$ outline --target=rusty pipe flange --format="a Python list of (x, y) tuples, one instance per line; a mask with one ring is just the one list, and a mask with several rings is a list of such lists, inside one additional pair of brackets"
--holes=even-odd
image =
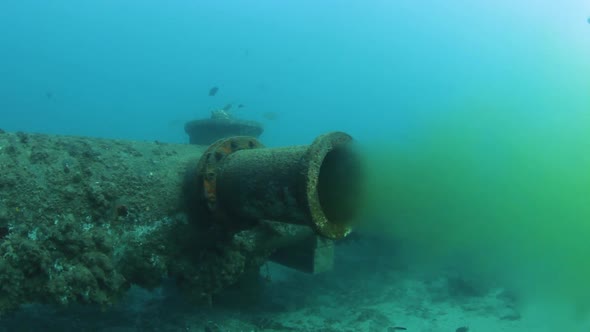
[(247, 136), (237, 136), (218, 140), (213, 143), (204, 153), (199, 161), (197, 168), (198, 178), (202, 179), (202, 183), (197, 184), (202, 188), (204, 198), (210, 211), (214, 213), (217, 209), (217, 178), (219, 170), (227, 156), (237, 151), (247, 149), (254, 149), (264, 147), (259, 141), (253, 137)]

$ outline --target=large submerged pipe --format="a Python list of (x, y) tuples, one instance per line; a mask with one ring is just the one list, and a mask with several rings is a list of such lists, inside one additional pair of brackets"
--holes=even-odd
[(318, 137), (308, 146), (265, 148), (253, 137), (234, 137), (221, 140), (212, 145), (204, 154), (199, 165), (204, 196), (210, 209), (221, 223), (231, 230), (239, 230), (247, 227), (257, 220), (272, 220), (293, 224), (310, 226), (317, 234), (330, 239), (340, 239), (349, 233), (358, 208), (357, 200), (362, 180), (360, 162), (352, 147), (353, 140), (348, 134), (341, 132), (333, 132)]
[[(314, 234), (308, 227), (289, 224), (309, 225), (325, 237), (336, 238), (348, 232), (354, 211), (355, 188), (359, 182), (354, 154), (349, 152), (350, 137), (342, 132), (319, 137), (310, 147), (265, 148), (253, 138), (237, 138), (219, 141), (208, 148), (186, 144), (169, 144), (8, 132), (0, 132), (0, 314), (24, 304), (37, 302), (57, 304), (88, 303), (107, 306), (115, 302), (132, 283), (147, 288), (159, 287), (162, 278), (173, 278), (186, 296), (206, 300), (239, 280), (248, 271), (255, 271), (277, 250)], [(219, 228), (211, 228), (212, 224), (230, 225), (231, 237), (217, 238)], [(320, 240), (314, 253), (329, 251)]]

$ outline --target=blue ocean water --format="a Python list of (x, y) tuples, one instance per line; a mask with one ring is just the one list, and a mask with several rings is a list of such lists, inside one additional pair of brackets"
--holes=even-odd
[[(544, 66), (542, 55), (548, 52), (562, 53), (576, 62), (588, 56), (588, 6), (583, 0), (560, 3), (549, 1), (430, 1), (420, 4), (410, 1), (219, 1), (213, 2), (191, 1), (92, 1), (76, 2), (60, 0), (50, 2), (28, 1), (6, 1), (0, 4), (0, 112), (3, 129), (175, 142), (187, 141), (182, 126), (186, 120), (208, 116), (210, 110), (232, 102), (245, 104), (240, 116), (266, 122), (265, 141), (273, 145), (306, 143), (321, 132), (343, 129), (360, 138), (379, 138), (409, 130), (414, 122), (432, 112), (449, 99), (468, 94), (471, 89), (494, 86), (505, 75), (531, 75)], [(220, 86), (219, 94), (212, 98), (206, 93), (213, 86)], [(271, 112), (278, 114), (276, 121), (266, 120), (262, 115)]]
[[(590, 65), (590, 4), (586, 1), (471, 1), (459, 0), (418, 2), (406, 0), (335, 1), (242, 1), (138, 1), (6, 0), (0, 3), (0, 126), (2, 130), (183, 143), (188, 140), (183, 128), (185, 121), (208, 117), (211, 111), (229, 103), (246, 105), (235, 112), (240, 118), (259, 121), (266, 126), (261, 140), (268, 146), (306, 144), (324, 132), (342, 129), (362, 142), (381, 144), (411, 141), (430, 119), (446, 118), (450, 106), (465, 101), (506, 103), (523, 108), (514, 119), (535, 119), (535, 126), (548, 126), (548, 134), (559, 131), (551, 126), (561, 116), (582, 124), (588, 119), (578, 106), (587, 107)], [(208, 95), (212, 86), (220, 89), (215, 96)], [(546, 105), (563, 105), (549, 110)]]

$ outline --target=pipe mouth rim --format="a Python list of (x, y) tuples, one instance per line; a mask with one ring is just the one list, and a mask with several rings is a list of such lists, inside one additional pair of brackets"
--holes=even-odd
[(352, 230), (351, 223), (347, 222), (337, 222), (328, 218), (320, 201), (320, 194), (318, 188), (320, 177), (321, 168), (327, 155), (337, 149), (348, 147), (353, 142), (353, 138), (349, 135), (343, 132), (330, 132), (317, 137), (309, 147), (304, 155), (305, 167), (304, 171), (305, 195), (306, 205), (311, 222), (311, 227), (315, 230), (317, 234), (330, 239), (339, 239), (348, 235)]

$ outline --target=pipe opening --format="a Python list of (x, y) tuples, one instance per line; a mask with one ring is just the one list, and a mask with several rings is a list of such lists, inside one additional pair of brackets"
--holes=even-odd
[(359, 198), (362, 179), (362, 166), (361, 159), (356, 152), (351, 136), (342, 132), (332, 132), (318, 137), (309, 147), (305, 153), (306, 169), (305, 173), (306, 193), (305, 199), (311, 224), (317, 234), (330, 239), (340, 239), (348, 234), (360, 208)]
[(339, 146), (327, 153), (321, 165), (318, 180), (318, 196), (320, 205), (323, 212), (330, 223), (339, 224), (350, 224), (356, 216), (358, 208), (358, 199), (360, 187), (361, 169), (359, 161), (357, 157), (348, 146)]

